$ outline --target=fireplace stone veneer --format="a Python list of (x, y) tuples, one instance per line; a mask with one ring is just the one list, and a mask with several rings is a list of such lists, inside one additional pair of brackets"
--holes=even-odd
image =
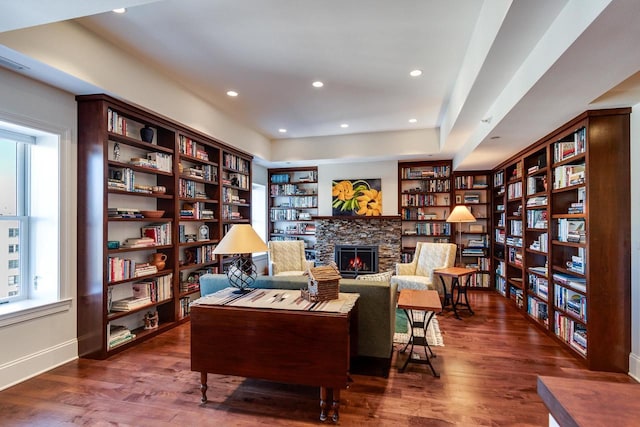
[(316, 231), (316, 259), (318, 265), (327, 265), (334, 261), (335, 245), (343, 245), (378, 246), (378, 271), (395, 270), (395, 263), (400, 262), (401, 246), (401, 233), (402, 225), (400, 216), (382, 216), (378, 217), (315, 217)]

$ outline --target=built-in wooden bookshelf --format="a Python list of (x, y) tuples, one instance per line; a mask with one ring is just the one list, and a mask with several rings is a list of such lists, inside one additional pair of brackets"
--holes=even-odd
[[(462, 171), (454, 173), (454, 205), (465, 205), (476, 218), (476, 222), (453, 224), (452, 234), (458, 247), (462, 252), (462, 261), (464, 266), (477, 268), (479, 272), (470, 277), (470, 286), (477, 288), (490, 288), (491, 259), (490, 252), (491, 212), (490, 171)], [(460, 226), (460, 234), (456, 228)], [(462, 241), (457, 241), (460, 235)]]
[(318, 175), (316, 167), (303, 167), (299, 168), (280, 168), (268, 170), (269, 187), (269, 240), (301, 240), (305, 242), (305, 253), (308, 260), (316, 261), (315, 243), (316, 244), (314, 217), (318, 215)]
[[(224, 225), (249, 220), (251, 156), (236, 151), (214, 139), (154, 113), (104, 95), (77, 96), (78, 110), (78, 350), (81, 357), (105, 358), (174, 326), (188, 317), (190, 299), (199, 295), (198, 276), (203, 273), (220, 271), (224, 261), (210, 254), (222, 235)], [(240, 212), (241, 219), (226, 220), (221, 202), (224, 187), (235, 189), (243, 200), (228, 204)], [(238, 184), (225, 182), (235, 174), (242, 175)], [(228, 168), (223, 161), (235, 161), (234, 166)]]
[(492, 255), (494, 264), (493, 283), (497, 290), (514, 301), (516, 307), (533, 322), (558, 340), (565, 348), (584, 360), (589, 369), (606, 371), (627, 372), (630, 347), (630, 234), (629, 108), (585, 112), (493, 170), (493, 230)]
[(402, 262), (410, 262), (415, 251), (417, 241), (452, 242), (452, 226), (445, 221), (451, 211), (453, 190), (452, 179), (453, 175), (451, 161), (425, 161), (423, 162), (398, 162), (398, 180), (399, 210), (402, 221), (402, 243), (401, 256)]

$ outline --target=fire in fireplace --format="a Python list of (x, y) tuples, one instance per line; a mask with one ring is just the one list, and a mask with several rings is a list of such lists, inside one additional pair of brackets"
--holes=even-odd
[(361, 274), (369, 274), (378, 272), (378, 246), (348, 245), (335, 245), (334, 258), (340, 273), (345, 277), (355, 277)]

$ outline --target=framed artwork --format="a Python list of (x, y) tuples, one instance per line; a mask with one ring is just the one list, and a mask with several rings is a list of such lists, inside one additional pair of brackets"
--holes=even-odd
[(378, 216), (382, 215), (382, 203), (381, 178), (376, 179), (357, 179), (353, 180), (345, 179), (332, 181), (332, 212), (333, 216)]
[(456, 205), (461, 204), (462, 202), (462, 196), (460, 195), (456, 195), (455, 197), (455, 201)]

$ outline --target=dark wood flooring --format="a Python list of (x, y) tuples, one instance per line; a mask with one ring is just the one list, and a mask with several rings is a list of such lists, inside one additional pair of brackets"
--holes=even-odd
[[(575, 358), (523, 318), (505, 299), (494, 292), (471, 292), (470, 299), (476, 314), (470, 317), (466, 312), (459, 321), (449, 311), (438, 317), (446, 346), (433, 348), (438, 357), (432, 360), (441, 377), (435, 379), (426, 365), (410, 365), (405, 373), (399, 373), (395, 367), (403, 360), (394, 354), (393, 367), (388, 378), (353, 374), (353, 385), (343, 392), (339, 425), (347, 426), (474, 426), (545, 426), (548, 421), (547, 411), (536, 391), (536, 375), (564, 376), (578, 378), (609, 379), (620, 382), (634, 382), (628, 375), (588, 372)], [(0, 426), (58, 426), (71, 425), (94, 426), (248, 426), (264, 425), (295, 426), (318, 425), (318, 389), (228, 376), (209, 375), (208, 404), (200, 405), (199, 373), (190, 371), (189, 348), (190, 331), (187, 323), (104, 361), (79, 359), (0, 392)]]

